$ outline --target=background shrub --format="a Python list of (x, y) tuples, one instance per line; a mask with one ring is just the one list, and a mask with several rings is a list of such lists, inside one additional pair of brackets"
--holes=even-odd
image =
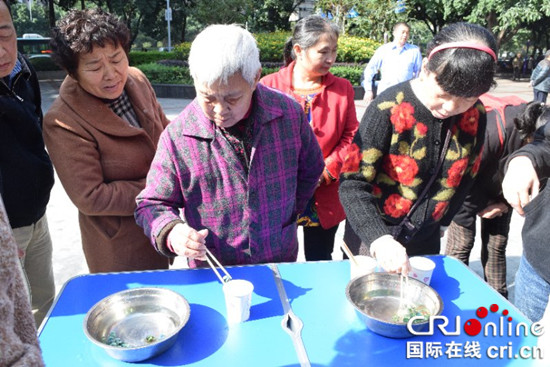
[(139, 65), (139, 69), (147, 76), (151, 83), (164, 84), (185, 84), (192, 85), (193, 81), (189, 73), (189, 69), (186, 67), (171, 66), (167, 66), (155, 63), (145, 64)]
[(163, 60), (177, 59), (177, 54), (174, 52), (149, 51), (148, 51), (131, 51), (129, 55), (129, 61), (131, 66), (135, 66), (144, 64), (153, 63), (158, 61)]
[[(193, 84), (186, 64), (189, 54), (191, 43), (185, 42), (176, 46), (172, 52), (159, 52), (155, 51), (145, 52), (134, 51), (130, 53), (130, 64), (138, 66), (147, 76), (152, 83), (169, 84)], [(350, 36), (342, 36), (339, 38), (337, 62), (330, 70), (335, 75), (347, 79), (354, 85), (360, 85), (361, 76), (366, 62), (370, 59), (380, 44), (370, 39)], [(285, 42), (291, 34), (287, 32), (274, 32), (254, 34), (260, 51), (260, 58), (262, 62), (262, 76), (278, 71), (283, 64), (283, 50)]]
[(184, 42), (174, 47), (173, 52), (175, 53), (176, 59), (183, 60), (187, 62), (189, 55), (191, 44), (190, 42)]
[(31, 59), (29, 59), (30, 62), (34, 67), (36, 71), (54, 71), (61, 70), (61, 68), (56, 64), (53, 61), (50, 57), (35, 57)]
[(284, 45), (286, 41), (292, 34), (288, 32), (274, 32), (272, 33), (264, 33), (254, 34), (260, 51), (260, 58), (262, 62), (283, 62), (283, 53)]

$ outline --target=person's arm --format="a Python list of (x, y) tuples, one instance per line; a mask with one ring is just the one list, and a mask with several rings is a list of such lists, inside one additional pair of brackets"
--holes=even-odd
[(380, 264), (386, 271), (407, 273), (410, 268), (405, 248), (391, 236), (388, 228), (379, 213), (374, 192), (376, 188), (374, 181), (377, 172), (381, 169), (382, 157), (388, 152), (392, 134), (392, 130), (388, 115), (381, 112), (378, 107), (371, 104), (366, 111), (346, 157), (340, 178), (340, 185), (339, 189), (340, 199), (347, 216), (347, 220), (361, 240), (370, 247), (371, 254), (376, 257)]
[(537, 85), (543, 81), (548, 77), (550, 76), (550, 67), (546, 66), (542, 66), (542, 62), (540, 62), (535, 69), (536, 70), (532, 73), (531, 80), (532, 86), (536, 86)]
[[(79, 211), (87, 215), (100, 215), (129, 216), (133, 215), (135, 207), (135, 198), (145, 184), (145, 179), (121, 180), (106, 182), (101, 163), (101, 153), (93, 136), (75, 120), (73, 116), (59, 111), (51, 113), (51, 111), (45, 116), (43, 136), (50, 156), (60, 180), (66, 192)], [(120, 158), (122, 162), (125, 158), (122, 154)]]
[(550, 176), (550, 124), (547, 123), (536, 131), (534, 142), (526, 145), (512, 154), (508, 160), (507, 164), (506, 173), (502, 185), (504, 197), (508, 202), (520, 215), (524, 215), (523, 207), (526, 205), (538, 194), (540, 186), (539, 178), (546, 178)]
[(362, 85), (365, 92), (364, 97), (364, 101), (369, 102), (373, 97), (372, 86), (372, 82), (374, 77), (377, 73), (381, 66), (382, 60), (382, 52), (381, 47), (375, 51), (373, 57), (369, 61), (363, 73), (363, 78)]
[(415, 55), (413, 59), (413, 79), (419, 76), (421, 70), (422, 64), (422, 56), (420, 50), (421, 49), (417, 47), (416, 49), (415, 47)]
[(301, 141), (302, 143), (298, 159), (298, 179), (296, 197), (296, 214), (301, 213), (305, 210), (307, 203), (313, 195), (314, 192), (317, 187), (324, 168), (324, 162), (322, 152), (316, 137), (307, 120), (305, 115), (298, 104), (295, 104), (296, 108), (300, 110), (295, 113), (299, 118), (299, 123), (301, 127)]
[(358, 128), (359, 121), (358, 123), (354, 100), (354, 90), (350, 83), (346, 81), (346, 96), (344, 97), (348, 107), (346, 111), (344, 121), (337, 121), (345, 126), (340, 139), (339, 144), (335, 146), (333, 150), (325, 159), (325, 168), (328, 172), (334, 181), (338, 181), (343, 163), (349, 147)]
[(145, 235), (149, 237), (159, 252), (166, 256), (171, 257), (175, 256), (175, 252), (168, 246), (167, 240), (170, 233), (178, 224), (185, 224), (184, 220), (180, 218), (179, 210), (184, 208), (184, 199), (179, 186), (181, 180), (178, 174), (179, 169), (185, 171), (186, 167), (176, 167), (174, 149), (176, 149), (168, 130), (164, 130), (160, 137), (156, 153), (149, 170), (145, 187), (137, 196), (135, 200), (137, 204), (135, 212), (136, 223), (144, 229)]

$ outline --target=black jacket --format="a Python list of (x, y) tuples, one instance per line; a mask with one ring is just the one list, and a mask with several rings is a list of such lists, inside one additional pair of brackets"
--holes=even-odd
[(531, 160), (534, 166), (541, 184), (542, 188), (539, 194), (523, 208), (525, 213), (525, 219), (522, 231), (523, 253), (529, 263), (535, 270), (545, 281), (550, 283), (550, 248), (548, 236), (549, 232), (548, 229), (550, 221), (550, 187), (547, 181), (550, 176), (550, 123), (547, 123), (537, 130), (534, 142), (523, 147), (510, 156), (510, 160), (517, 156), (528, 156)]
[(22, 70), (14, 79), (10, 89), (5, 78), (0, 80), (0, 193), (4, 201), (10, 224), (13, 229), (33, 224), (44, 215), (54, 181), (53, 166), (45, 149), (42, 134), (42, 121), (41, 100), (38, 80), (36, 73), (30, 64), (19, 54)]
[(470, 192), (466, 198), (463, 205), (460, 210), (453, 219), (454, 222), (464, 227), (470, 228), (475, 225), (477, 213), (484, 209), (489, 205), (498, 202), (507, 203), (502, 194), (502, 181), (504, 177), (504, 166), (508, 158), (511, 154), (522, 146), (522, 140), (514, 124), (513, 119), (525, 109), (525, 104), (514, 106), (507, 106), (504, 111), (504, 119), (501, 120), (504, 128), (503, 140), (501, 144), (498, 129), (499, 122), (497, 119), (498, 112), (494, 109), (487, 113), (487, 120), (486, 131), (482, 156), (479, 172), (477, 176)]

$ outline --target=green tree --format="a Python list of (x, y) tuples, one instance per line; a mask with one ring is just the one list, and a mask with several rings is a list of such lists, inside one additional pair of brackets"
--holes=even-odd
[[(498, 47), (510, 40), (517, 34), (520, 29), (525, 28), (532, 30), (536, 28), (538, 21), (543, 20), (547, 21), (550, 16), (550, 1), (546, 0), (481, 0), (473, 8), (470, 14), (466, 19), (469, 21), (481, 24), (485, 26), (493, 32), (497, 40)], [(546, 23), (546, 33), (548, 36), (548, 23)]]
[(322, 11), (323, 13), (328, 14), (332, 17), (333, 21), (338, 25), (342, 34), (346, 34), (347, 30), (346, 28), (349, 17), (350, 11), (359, 5), (364, 1), (361, 0), (317, 0), (316, 8)]
[(290, 16), (306, 1), (304, 0), (252, 0), (251, 3), (252, 8), (249, 9), (247, 20), (250, 30), (258, 33), (263, 32), (286, 31), (291, 30)]
[(407, 13), (401, 14), (395, 14), (396, 0), (366, 0), (358, 3), (354, 8), (358, 15), (357, 17), (351, 19), (348, 23), (348, 33), (358, 36), (370, 38), (383, 43), (385, 39), (390, 40), (394, 24), (407, 19)]

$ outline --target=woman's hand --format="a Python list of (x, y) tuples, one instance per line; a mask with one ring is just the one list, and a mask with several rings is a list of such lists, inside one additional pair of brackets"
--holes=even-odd
[(408, 257), (405, 248), (390, 235), (384, 235), (371, 243), (370, 250), (373, 255), (377, 260), (379, 265), (386, 271), (392, 273), (400, 273), (406, 276), (410, 271), (410, 266)]
[(505, 203), (501, 202), (497, 202), (489, 205), (477, 214), (482, 218), (487, 219), (491, 219), (502, 216), (504, 214), (508, 212), (509, 208)]
[(524, 215), (523, 207), (525, 207), (539, 192), (540, 183), (536, 172), (530, 159), (525, 156), (519, 156), (514, 158), (509, 162), (507, 171), (502, 183), (503, 195), (508, 202), (520, 215)]
[(179, 223), (169, 232), (167, 240), (175, 254), (181, 256), (185, 256), (191, 259), (206, 260), (206, 248), (205, 244), (208, 233), (208, 229), (204, 229), (197, 231), (185, 223)]

